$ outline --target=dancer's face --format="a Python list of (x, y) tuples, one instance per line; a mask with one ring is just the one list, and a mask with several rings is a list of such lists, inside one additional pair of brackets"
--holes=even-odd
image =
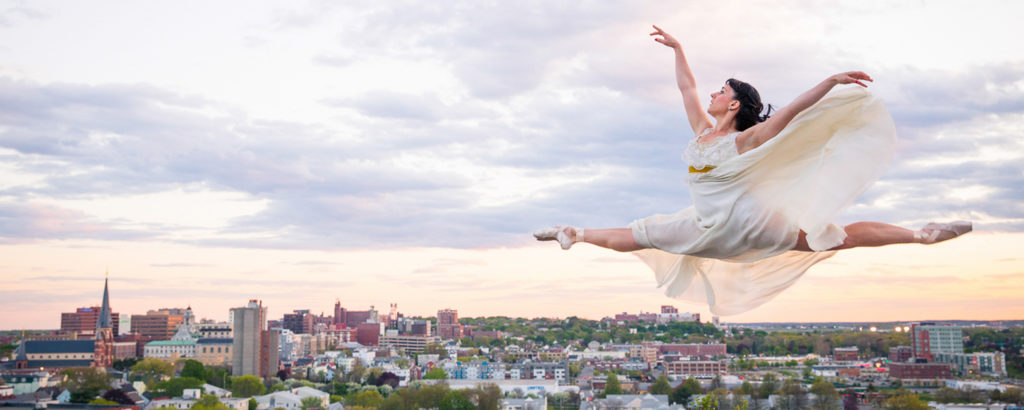
[(720, 90), (716, 91), (711, 94), (711, 100), (707, 110), (708, 114), (715, 116), (723, 114), (730, 109), (730, 104), (735, 105), (739, 105), (738, 101), (734, 99), (734, 90), (726, 83)]

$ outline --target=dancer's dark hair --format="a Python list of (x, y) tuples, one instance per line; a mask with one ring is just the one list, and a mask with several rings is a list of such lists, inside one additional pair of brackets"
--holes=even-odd
[(733, 98), (740, 102), (740, 107), (735, 118), (737, 130), (742, 131), (768, 119), (773, 108), (769, 103), (765, 115), (761, 115), (764, 106), (757, 90), (748, 83), (731, 78), (726, 81), (734, 92)]

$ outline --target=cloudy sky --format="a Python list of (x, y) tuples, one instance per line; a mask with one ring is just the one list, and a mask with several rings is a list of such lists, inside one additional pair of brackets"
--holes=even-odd
[(0, 312), (0, 328), (58, 328), (59, 313), (99, 303), (104, 271), (109, 268), (113, 308), (123, 314), (190, 304), (202, 318), (226, 319), (228, 308), (261, 298), (274, 318), (295, 308), (329, 312), (336, 299), (352, 310), (397, 303), (403, 313), (426, 316), (449, 306), (464, 316), (496, 315), (598, 318), (623, 311), (654, 311), (664, 303), (709, 316), (705, 307), (672, 301), (658, 291), (647, 268), (632, 256), (581, 245), (569, 252), (531, 240), (532, 229), (554, 224), (615, 228), (654, 213), (672, 212), (690, 205), (680, 153), (691, 136), (673, 80), (672, 52), (647, 36), (656, 23), (683, 41), (704, 96), (731, 76), (752, 82), (769, 103), (780, 106), (832, 73), (859, 68), (876, 78), (870, 89), (885, 100), (900, 130), (899, 153), (882, 178), (840, 221), (878, 220), (916, 228), (928, 221), (973, 218), (977, 231), (962, 239), (931, 247), (910, 245), (845, 252), (813, 268), (802, 281), (771, 303), (728, 321), (1024, 319), (1024, 73), (1020, 1), (819, 3), (793, 0), (770, 2), (483, 2), (270, 2), (0, 1)]

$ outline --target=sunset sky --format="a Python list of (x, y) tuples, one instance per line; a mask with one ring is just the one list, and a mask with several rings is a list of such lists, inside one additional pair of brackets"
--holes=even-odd
[(261, 298), (274, 319), (296, 308), (330, 313), (336, 299), (349, 309), (386, 308), (392, 302), (408, 315), (434, 315), (439, 308), (457, 308), (461, 316), (490, 315), (599, 318), (622, 312), (656, 311), (664, 303), (711, 318), (705, 307), (663, 297), (647, 267), (631, 255), (580, 245), (567, 252), (529, 236), (534, 229), (555, 224), (616, 228), (649, 214), (674, 212), (690, 205), (680, 153), (692, 137), (674, 81), (672, 51), (650, 39), (651, 23), (680, 38), (695, 71), (702, 98), (732, 76), (753, 83), (767, 102), (779, 107), (836, 71), (864, 70), (875, 78), (869, 89), (883, 98), (898, 127), (900, 149), (885, 175), (838, 221), (877, 220), (915, 228), (933, 220), (973, 219), (976, 232), (948, 243), (845, 251), (811, 269), (794, 287), (762, 307), (724, 321), (875, 321), (945, 319), (1024, 319), (1024, 52), (1021, 1), (793, 2), (608, 2), (354, 1), (272, 2), (0, 1), (0, 329), (58, 328), (60, 313), (100, 303), (104, 273), (109, 268), (112, 306), (123, 315), (190, 304), (198, 316), (226, 321), (228, 309)]

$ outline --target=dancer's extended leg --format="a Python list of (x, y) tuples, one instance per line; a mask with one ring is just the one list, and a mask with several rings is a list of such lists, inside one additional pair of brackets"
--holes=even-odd
[(612, 229), (586, 229), (583, 241), (591, 244), (622, 252), (629, 252), (644, 249), (636, 243), (630, 228), (614, 228)]
[[(894, 225), (876, 222), (860, 222), (848, 225), (844, 229), (848, 235), (842, 244), (830, 250), (837, 250), (860, 247), (874, 247), (894, 244), (911, 243), (920, 243), (929, 244), (936, 243), (957, 237), (972, 230), (971, 222), (958, 221), (950, 224), (938, 224), (930, 223), (920, 230), (914, 231)], [(801, 230), (794, 250), (811, 251), (806, 241), (806, 233)]]
[(585, 242), (621, 252), (629, 252), (644, 249), (636, 243), (633, 237), (632, 230), (628, 228), (598, 229), (584, 229), (566, 226), (558, 226), (544, 229), (533, 232), (536, 238), (543, 241), (547, 240), (558, 241), (563, 249), (569, 249), (574, 243)]

